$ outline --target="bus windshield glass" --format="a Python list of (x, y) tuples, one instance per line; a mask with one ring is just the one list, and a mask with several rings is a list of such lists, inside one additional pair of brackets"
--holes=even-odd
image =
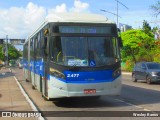
[(50, 56), (52, 61), (57, 64), (67, 66), (79, 66), (96, 67), (114, 64), (120, 60), (118, 44), (117, 39), (114, 37), (60, 37), (56, 36), (58, 37), (53, 37), (51, 38), (50, 51)]

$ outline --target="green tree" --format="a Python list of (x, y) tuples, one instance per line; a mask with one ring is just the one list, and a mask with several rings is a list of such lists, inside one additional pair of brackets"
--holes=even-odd
[(5, 55), (4, 57), (3, 49), (3, 45), (1, 43), (0, 48), (0, 60), (3, 60), (4, 62)]
[(156, 1), (158, 2), (155, 4), (150, 6), (153, 11), (154, 11), (154, 15), (157, 17), (160, 13), (160, 1)]
[[(13, 45), (9, 44), (8, 45), (8, 60), (13, 59), (18, 59), (21, 55), (21, 54)], [(5, 54), (2, 49), (6, 46), (4, 45), (0, 45), (0, 59), (4, 61), (5, 59)]]
[(154, 34), (159, 30), (158, 26), (154, 27), (153, 27), (152, 31)]
[(140, 30), (129, 30), (125, 32), (122, 33), (122, 37), (124, 48), (122, 50), (122, 59), (123, 61), (127, 61), (129, 58), (129, 60), (134, 62), (135, 64), (138, 60), (139, 62), (140, 57), (144, 56), (144, 54), (148, 54), (148, 53), (152, 48), (154, 44), (154, 35), (151, 36), (147, 34), (142, 30), (138, 29)]
[(151, 31), (151, 27), (147, 21), (145, 20), (144, 19), (142, 29), (146, 34), (151, 35), (152, 35)]
[(13, 45), (9, 44), (8, 45), (9, 50), (8, 48), (8, 54), (9, 60), (12, 59), (17, 59), (22, 55), (20, 53)]
[(155, 52), (154, 56), (154, 60), (155, 62), (159, 62), (160, 64), (160, 40), (157, 40), (156, 42), (156, 46), (157, 44), (154, 54)]

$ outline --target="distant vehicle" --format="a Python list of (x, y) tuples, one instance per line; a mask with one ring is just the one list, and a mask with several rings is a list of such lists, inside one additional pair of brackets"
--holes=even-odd
[(2, 66), (3, 68), (3, 61), (0, 60), (0, 70), (1, 68)]
[(16, 66), (16, 61), (12, 59), (12, 60), (9, 61), (9, 66), (11, 67)]
[(23, 68), (23, 60), (21, 56), (18, 61), (18, 65), (19, 69)]
[(137, 82), (137, 80), (146, 80), (147, 83), (150, 84), (154, 82), (160, 82), (160, 63), (150, 62), (138, 62), (135, 66), (132, 72), (132, 80), (135, 82)]

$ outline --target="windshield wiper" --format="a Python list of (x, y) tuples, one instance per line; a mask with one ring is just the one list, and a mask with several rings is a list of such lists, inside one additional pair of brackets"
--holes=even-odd
[(75, 71), (79, 71), (79, 66), (74, 66), (76, 65), (72, 66), (69, 66), (68, 70)]

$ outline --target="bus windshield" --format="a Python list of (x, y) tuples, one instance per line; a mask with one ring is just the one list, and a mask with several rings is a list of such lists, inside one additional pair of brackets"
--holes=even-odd
[(50, 51), (50, 55), (51, 59), (54, 63), (66, 66), (80, 66), (97, 67), (106, 65), (110, 65), (114, 64), (120, 60), (120, 57), (119, 52), (117, 39), (114, 37), (53, 37), (51, 38)]

